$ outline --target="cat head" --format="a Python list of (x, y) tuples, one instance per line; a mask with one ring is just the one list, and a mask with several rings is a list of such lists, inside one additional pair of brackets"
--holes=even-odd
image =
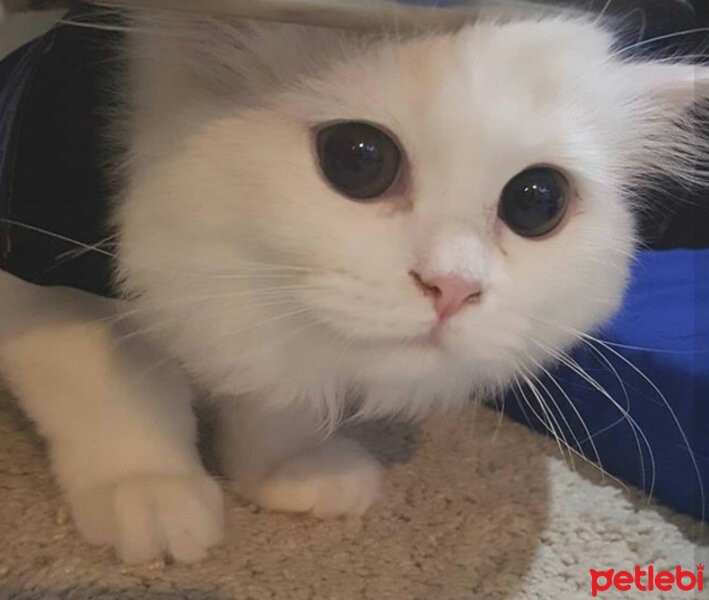
[(368, 412), (417, 411), (431, 404), (508, 384), (521, 368), (536, 369), (605, 321), (620, 305), (636, 240), (631, 185), (662, 171), (689, 177), (697, 149), (688, 114), (699, 94), (709, 94), (709, 70), (680, 64), (629, 61), (616, 51), (612, 34), (584, 20), (547, 19), (505, 23), (481, 22), (457, 31), (399, 38), (362, 36), (291, 26), (190, 29), (191, 35), (137, 41), (136, 94), (129, 185), (118, 215), (122, 230), (120, 260), (123, 285), (168, 324), (161, 328), (184, 362), (221, 393), (244, 393), (268, 387), (283, 401), (307, 396), (328, 403), (353, 386), (364, 393)]

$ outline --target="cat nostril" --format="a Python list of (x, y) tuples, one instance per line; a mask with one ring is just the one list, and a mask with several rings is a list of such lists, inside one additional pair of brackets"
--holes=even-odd
[(425, 278), (415, 271), (411, 271), (410, 274), (417, 286), (426, 295), (431, 297), (440, 321), (446, 320), (457, 313), (467, 304), (477, 303), (481, 300), (482, 292), (482, 286), (479, 281), (467, 279), (455, 274), (438, 275)]
[(442, 292), (438, 286), (429, 284), (415, 271), (409, 271), (410, 274), (418, 288), (426, 295), (439, 296)]

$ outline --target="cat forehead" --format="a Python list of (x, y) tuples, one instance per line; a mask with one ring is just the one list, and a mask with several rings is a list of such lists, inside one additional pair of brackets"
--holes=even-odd
[(364, 120), (392, 131), (421, 177), (425, 173), (449, 180), (457, 174), (466, 173), (469, 180), (488, 181), (495, 185), (531, 163), (547, 163), (576, 167), (587, 153), (595, 159), (596, 130), (608, 105), (613, 105), (612, 95), (602, 81), (604, 74), (589, 76), (609, 61), (611, 35), (588, 22), (551, 21), (472, 25), (452, 34), (427, 35), (397, 42), (387, 40), (365, 47), (355, 44), (328, 70), (305, 81), (300, 91), (290, 95), (280, 108), (315, 126), (332, 121)]
[(442, 115), (463, 112), (469, 115), (482, 103), (514, 101), (517, 112), (532, 111), (552, 105), (572, 88), (576, 95), (583, 86), (585, 73), (592, 72), (595, 76), (609, 58), (612, 36), (589, 21), (552, 20), (501, 24), (481, 23), (468, 26), (455, 33), (423, 35), (401, 41), (381, 40), (373, 44), (341, 43), (337, 59), (322, 73), (304, 80), (303, 90), (308, 96), (308, 117), (312, 120), (363, 118), (386, 122), (407, 113), (416, 114), (419, 119), (432, 112), (436, 114), (438, 127)]

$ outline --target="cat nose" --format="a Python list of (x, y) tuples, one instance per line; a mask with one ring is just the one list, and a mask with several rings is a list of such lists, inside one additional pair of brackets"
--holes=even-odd
[(409, 272), (416, 284), (423, 292), (433, 300), (433, 304), (440, 321), (444, 321), (458, 313), (465, 305), (478, 303), (482, 295), (482, 286), (479, 281), (468, 279), (456, 274), (432, 275), (425, 277), (414, 271)]

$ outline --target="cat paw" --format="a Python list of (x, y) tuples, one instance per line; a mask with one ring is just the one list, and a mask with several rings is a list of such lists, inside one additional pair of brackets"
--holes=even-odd
[(126, 479), (115, 485), (100, 487), (68, 495), (77, 529), (90, 544), (113, 546), (120, 559), (128, 563), (137, 563), (167, 556), (181, 562), (194, 562), (203, 558), (209, 548), (222, 540), (224, 522), (222, 493), (217, 483), (207, 476), (146, 476)]
[(327, 518), (343, 516), (358, 516), (364, 513), (376, 498), (380, 485), (382, 468), (376, 460), (355, 442), (342, 438), (334, 438), (289, 460), (274, 471), (271, 476), (250, 490), (249, 497), (262, 506), (271, 510), (303, 513), (308, 511), (321, 518)]

